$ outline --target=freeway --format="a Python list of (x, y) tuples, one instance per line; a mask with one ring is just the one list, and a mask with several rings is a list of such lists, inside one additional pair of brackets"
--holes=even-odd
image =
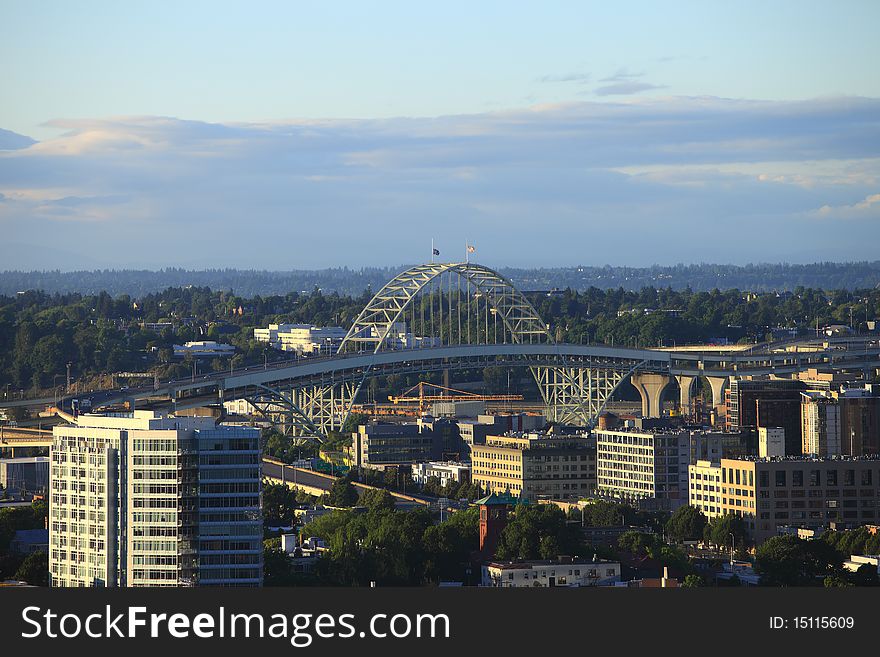
[[(283, 466), (277, 461), (263, 458), (262, 467), (263, 476), (275, 483), (284, 483), (292, 487), (298, 487), (313, 495), (320, 495), (329, 491), (333, 484), (339, 478), (332, 476), (306, 469), (289, 466)], [(427, 506), (436, 500), (432, 498), (416, 494), (406, 494), (390, 491), (388, 492), (394, 497), (398, 508), (410, 508), (416, 506)], [(356, 482), (352, 482), (359, 495), (376, 487)]]

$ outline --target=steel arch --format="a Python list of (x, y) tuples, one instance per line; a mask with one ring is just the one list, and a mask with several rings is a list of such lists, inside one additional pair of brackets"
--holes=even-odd
[(399, 274), (378, 291), (357, 318), (339, 348), (340, 352), (358, 344), (374, 344), (373, 353), (379, 352), (387, 340), (393, 326), (402, 316), (415, 296), (434, 280), (449, 271), (474, 284), (479, 291), (485, 294), (491, 306), (502, 320), (515, 342), (554, 342), (547, 327), (534, 308), (509, 280), (487, 267), (473, 263), (432, 263), (413, 267)]

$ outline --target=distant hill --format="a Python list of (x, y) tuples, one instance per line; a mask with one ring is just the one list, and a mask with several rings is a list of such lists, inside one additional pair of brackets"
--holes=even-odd
[[(623, 287), (628, 290), (639, 290), (645, 287), (684, 289), (689, 287), (696, 291), (734, 288), (753, 291), (791, 291), (800, 286), (825, 289), (866, 289), (880, 286), (880, 261), (847, 263), (819, 263), (807, 265), (777, 264), (724, 265), (704, 264), (647, 267), (643, 268), (607, 266), (601, 267), (590, 266), (530, 269), (500, 268), (500, 272), (512, 280), (519, 289), (526, 291), (573, 288), (580, 291), (592, 286), (602, 289)], [(156, 271), (134, 270), (54, 271), (7, 271), (0, 273), (0, 294), (10, 295), (20, 291), (38, 289), (51, 293), (79, 292), (86, 294), (106, 291), (112, 295), (127, 294), (137, 297), (171, 287), (194, 286), (233, 291), (242, 296), (280, 294), (313, 290), (316, 286), (326, 293), (335, 292), (348, 295), (359, 295), (368, 287), (375, 291), (407, 266), (382, 268), (332, 268), (320, 270), (268, 271), (226, 269), (201, 270), (167, 269)]]

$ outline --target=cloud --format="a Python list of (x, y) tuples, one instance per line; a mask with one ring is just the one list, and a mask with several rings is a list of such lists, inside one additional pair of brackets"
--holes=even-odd
[(843, 219), (872, 218), (880, 219), (880, 193), (875, 193), (865, 197), (864, 199), (853, 204), (832, 206), (832, 205), (825, 204), (813, 213), (820, 218)]
[(634, 94), (649, 90), (665, 88), (664, 86), (641, 82), (632, 81), (603, 86), (595, 89), (594, 93), (599, 96), (618, 95), (627, 95)]
[(26, 148), (36, 143), (34, 139), (8, 130), (0, 129), (0, 150), (14, 150)]
[(537, 79), (538, 82), (547, 83), (570, 82), (586, 83), (590, 81), (591, 75), (587, 73), (569, 73), (571, 74), (557, 75), (546, 75), (542, 76)]
[[(517, 109), (464, 115), (373, 120), (291, 120), (257, 123), (214, 123), (149, 116), (53, 121), (63, 135), (22, 149), (0, 152), (0, 230), (16, 248), (17, 263), (33, 248), (34, 267), (51, 267), (39, 252), (46, 235), (85, 265), (162, 267), (175, 265), (281, 268), (400, 263), (418, 261), (426, 238), (456, 246), (465, 236), (479, 242), (486, 264), (530, 264), (675, 262), (685, 260), (744, 261), (816, 258), (816, 237), (803, 230), (804, 217), (835, 219), (876, 216), (880, 163), (880, 99), (842, 97), (786, 102), (698, 97), (632, 97), (614, 100), (538, 105)], [(823, 237), (822, 249), (854, 259), (876, 257), (880, 221), (856, 221)]]
[(613, 75), (600, 79), (599, 82), (623, 82), (645, 76), (644, 72), (634, 73), (625, 68), (621, 68)]

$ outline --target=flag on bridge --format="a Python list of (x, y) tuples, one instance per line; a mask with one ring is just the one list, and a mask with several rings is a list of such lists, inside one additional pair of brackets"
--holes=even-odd
[(475, 253), (475, 246), (473, 245), (468, 244), (467, 247), (467, 252), (470, 253)]
[(438, 256), (440, 255), (440, 251), (438, 249), (434, 248), (432, 248), (432, 252), (434, 256)]

